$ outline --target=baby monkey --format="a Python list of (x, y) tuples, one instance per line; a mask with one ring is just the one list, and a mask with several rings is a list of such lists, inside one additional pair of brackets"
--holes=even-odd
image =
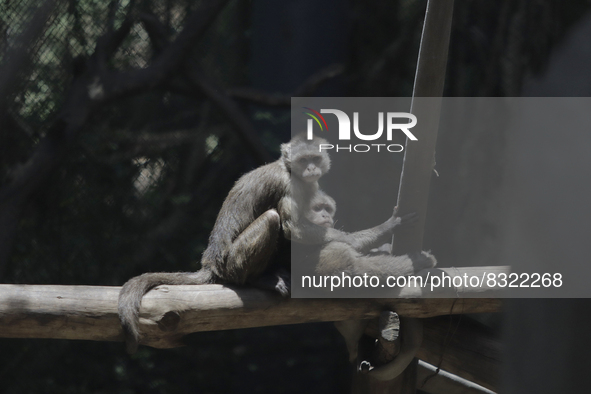
[[(307, 246), (294, 244), (296, 258), (293, 264), (301, 264), (314, 265), (315, 273), (321, 275), (339, 275), (344, 272), (350, 275), (375, 275), (382, 279), (388, 276), (405, 276), (436, 265), (436, 259), (430, 254), (423, 252), (412, 255), (395, 256), (391, 255), (391, 245), (388, 243), (376, 248), (377, 244), (365, 255), (348, 244), (341, 242), (333, 241), (323, 245)], [(305, 218), (316, 225), (330, 228), (334, 227), (334, 216), (336, 212), (336, 204), (333, 198), (319, 189), (311, 200), (309, 208), (305, 214)], [(359, 343), (363, 335), (367, 324), (366, 320), (335, 321), (335, 326), (343, 337), (348, 350), (350, 363), (355, 360), (359, 352)], [(391, 367), (398, 368), (398, 364), (406, 366), (406, 359), (412, 359), (416, 350), (411, 340), (404, 346)], [(415, 220), (416, 214), (400, 217), (400, 225), (410, 224)], [(409, 338), (415, 338), (418, 334), (411, 331)]]
[[(394, 256), (390, 254), (389, 244), (378, 245), (385, 240), (379, 240), (377, 244), (369, 245), (370, 249), (366, 245), (362, 250), (356, 249), (348, 243), (332, 241), (323, 245), (309, 246), (291, 245), (301, 251), (296, 252), (297, 260), (306, 259), (307, 264), (315, 264), (315, 273), (319, 275), (339, 275), (344, 272), (351, 276), (366, 274), (384, 279), (390, 276), (406, 276), (427, 268), (433, 268), (436, 264), (435, 257), (425, 252), (412, 255)], [(336, 212), (336, 204), (333, 198), (319, 189), (311, 200), (309, 208), (304, 217), (312, 223), (323, 227), (330, 228), (334, 227), (334, 216)], [(409, 225), (415, 220), (417, 214), (410, 214), (399, 218), (398, 226)]]

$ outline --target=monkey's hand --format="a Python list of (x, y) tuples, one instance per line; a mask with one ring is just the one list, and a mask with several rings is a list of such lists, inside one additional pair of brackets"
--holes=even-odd
[(387, 229), (388, 234), (391, 234), (399, 229), (401, 229), (412, 226), (418, 222), (418, 215), (415, 211), (401, 216), (397, 216), (393, 215), (382, 225)]
[(408, 227), (415, 225), (418, 221), (419, 219), (418, 214), (415, 212), (411, 212), (413, 213), (406, 214), (399, 217), (393, 216), (397, 222), (396, 226), (395, 224), (395, 229), (399, 228)]
[(383, 233), (389, 236), (400, 229), (404, 229), (412, 226), (418, 222), (418, 214), (414, 212), (400, 216), (393, 216), (381, 225), (387, 230)]

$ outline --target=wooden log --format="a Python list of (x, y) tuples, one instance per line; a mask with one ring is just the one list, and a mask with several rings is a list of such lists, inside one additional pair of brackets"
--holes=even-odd
[[(439, 268), (421, 271), (422, 277), (430, 276), (432, 282), (435, 276), (441, 280), (441, 287), (437, 286), (431, 291), (429, 286), (422, 287), (408, 286), (399, 290), (398, 295), (402, 297), (415, 297), (414, 300), (425, 300), (424, 296), (448, 298), (437, 298), (442, 301), (449, 302), (450, 313), (444, 313), (439, 315), (463, 313), (472, 313), (467, 311), (459, 312), (455, 308), (465, 308), (466, 304), (453, 304), (464, 299), (463, 297), (484, 297), (502, 293), (506, 289), (499, 287), (488, 286), (487, 275), (492, 274), (496, 278), (501, 273), (509, 274), (510, 269), (506, 266), (485, 267)], [(390, 392), (394, 393), (405, 392), (400, 390), (413, 390), (413, 386), (407, 383), (416, 378), (412, 376), (417, 367), (413, 362), (413, 368), (408, 371), (408, 376), (397, 378), (385, 383), (376, 381), (368, 375), (356, 375), (354, 379), (353, 388), (354, 393)], [(474, 377), (476, 382), (488, 388), (494, 387), (496, 383), (496, 374), (498, 370), (498, 363), (486, 364), (481, 371), (472, 371), (473, 368), (479, 368), (480, 364), (474, 357), (470, 358), (473, 364), (467, 366), (468, 373), (464, 373), (462, 358), (458, 357), (457, 362), (453, 361), (450, 365), (446, 364), (449, 371), (469, 380)], [(435, 355), (437, 350), (441, 350), (431, 341), (427, 341), (431, 346), (432, 351), (418, 353), (424, 356), (431, 355), (426, 361), (437, 364), (438, 359)], [(390, 300), (384, 303), (401, 316), (415, 317), (414, 313), (408, 314), (401, 309), (409, 305), (400, 305), (389, 304)], [(424, 335), (442, 335), (438, 330)], [(483, 298), (483, 302), (488, 302), (491, 298)], [(383, 360), (387, 355), (377, 356)], [(478, 278), (479, 284), (474, 280), (470, 278)], [(455, 277), (457, 286), (453, 286)], [(488, 353), (482, 352), (483, 358)], [(373, 336), (379, 339), (379, 334)], [(446, 363), (451, 360), (446, 359)]]
[[(417, 298), (432, 297), (436, 298), (491, 297), (502, 295), (507, 289), (500, 286), (501, 280), (488, 281), (489, 274), (493, 278), (498, 278), (500, 274), (510, 274), (510, 267), (506, 266), (488, 266), (486, 267), (467, 267), (437, 268), (427, 269), (420, 272), (425, 281), (422, 286), (415, 285), (415, 281), (410, 276), (406, 286), (400, 289), (396, 294), (397, 297), (410, 298)], [(497, 286), (490, 286), (494, 284)]]
[(417, 117), (417, 124), (412, 129), (418, 140), (406, 142), (403, 166), (397, 203), (399, 216), (414, 212), (418, 213), (418, 223), (407, 231), (396, 234), (393, 246), (393, 254), (402, 255), (411, 252), (420, 252), (423, 248), (423, 235), (426, 218), (430, 182), (435, 163), (435, 150), (439, 125), (441, 102), (445, 78), (454, 0), (428, 0), (420, 46), (414, 83), (411, 113)]
[[(417, 125), (414, 130), (419, 136), (417, 141), (407, 140), (397, 203), (397, 215), (401, 216), (412, 212), (418, 213), (418, 223), (408, 231), (399, 234), (393, 239), (392, 252), (396, 255), (402, 255), (412, 252), (419, 252), (423, 250), (423, 234), (426, 217), (430, 181), (435, 161), (435, 148), (438, 130), (442, 96), (445, 78), (454, 0), (428, 0), (416, 69), (411, 112), (417, 119)], [(409, 394), (415, 392), (417, 360), (400, 376), (392, 375), (391, 383), (367, 391), (375, 394), (385, 392), (396, 394)], [(367, 379), (357, 375), (354, 379)]]
[[(151, 291), (144, 297), (140, 314), (140, 324), (143, 335), (142, 344), (158, 348), (168, 348), (182, 346), (182, 336), (195, 332), (326, 321), (377, 318), (384, 309), (395, 310), (400, 316), (422, 318), (451, 314), (489, 312), (499, 312), (502, 300), (488, 298), (414, 299), (284, 299), (271, 293), (249, 288), (231, 288), (220, 285), (204, 285), (200, 286), (161, 286)], [(0, 285), (0, 337), (13, 338), (46, 338), (106, 341), (122, 341), (122, 334), (117, 313), (117, 301), (120, 287), (90, 286), (12, 285)]]

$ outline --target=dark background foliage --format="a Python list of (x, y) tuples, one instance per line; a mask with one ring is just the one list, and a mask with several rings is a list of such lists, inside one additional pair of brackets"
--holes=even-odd
[[(244, 143), (244, 133), (255, 129), (260, 148), (271, 158), (278, 157), (278, 144), (289, 139), (289, 95), (346, 96), (411, 96), (426, 0), (229, 1), (187, 53), (174, 73), (190, 68), (222, 97), (205, 88), (179, 86), (173, 74), (160, 83), (108, 99), (93, 111), (68, 141), (43, 179), (14, 206), (8, 196), (36, 150), (75, 107), (68, 98), (80, 74), (80, 64), (89, 65), (100, 37), (122, 26), (132, 6), (129, 1), (57, 1), (40, 36), (28, 44), (30, 63), (20, 71), (0, 105), (0, 209), (20, 212), (14, 228), (0, 220), (5, 242), (0, 243), (0, 277), (1, 283), (119, 285), (142, 272), (196, 270), (221, 203), (236, 179), (265, 160), (251, 145)], [(303, 325), (193, 334), (186, 348), (167, 350), (143, 348), (133, 358), (126, 355), (121, 344), (54, 340), (0, 340), (0, 393), (317, 393), (346, 392), (350, 378), (344, 345), (330, 323)], [(559, 49), (570, 31), (589, 10), (589, 1), (575, 0), (567, 2), (534, 0), (471, 1), (456, 0), (445, 92), (446, 96), (519, 96), (526, 81), (544, 72), (550, 53)], [(474, 135), (458, 129), (457, 135), (440, 135), (438, 150), (438, 179), (433, 183), (425, 243), (445, 266), (498, 264), (496, 207), (505, 135)], [(203, 3), (185, 0), (136, 1), (130, 31), (105, 66), (115, 71), (147, 68), (161, 52), (137, 15), (155, 16), (170, 40), (191, 23), (190, 14)], [(0, 1), (0, 67), (10, 63), (10, 49), (18, 45), (17, 37), (30, 25), (37, 2), (29, 0)], [(383, 175), (396, 183), (397, 169)], [(347, 210), (346, 198), (338, 207)]]

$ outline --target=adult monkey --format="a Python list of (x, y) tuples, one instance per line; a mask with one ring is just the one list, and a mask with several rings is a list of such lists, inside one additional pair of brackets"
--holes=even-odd
[(322, 244), (337, 240), (362, 249), (389, 235), (400, 222), (400, 218), (392, 217), (382, 224), (372, 229), (349, 234), (330, 228), (321, 227), (304, 220), (300, 213), (308, 211), (311, 198), (318, 192), (318, 179), (330, 169), (329, 155), (319, 149), (320, 144), (327, 143), (324, 139), (316, 137), (309, 141), (304, 134), (299, 134), (288, 143), (281, 145), (281, 156), (277, 161), (260, 167), (242, 176), (230, 191), (223, 204), (209, 239), (209, 244), (202, 257), (202, 270), (189, 273), (147, 273), (131, 279), (124, 284), (119, 296), (118, 310), (125, 337), (127, 351), (131, 354), (137, 350), (139, 339), (139, 309), (143, 295), (151, 289), (160, 285), (187, 285), (213, 283), (251, 284), (262, 288), (272, 288), (285, 296), (289, 295), (289, 278), (271, 263), (278, 249), (284, 249), (289, 246), (285, 239), (308, 244)]
[(284, 296), (289, 294), (289, 282), (281, 273), (273, 272), (274, 281), (261, 276), (267, 269), (276, 251), (281, 232), (281, 219), (277, 210), (280, 202), (291, 194), (291, 174), (302, 197), (314, 194), (318, 188), (318, 179), (330, 169), (330, 158), (326, 152), (320, 152), (319, 145), (327, 141), (317, 137), (309, 141), (301, 135), (295, 137), (288, 143), (281, 145), (281, 157), (276, 161), (258, 168), (242, 176), (231, 189), (222, 206), (209, 239), (209, 244), (202, 257), (202, 269), (196, 272), (162, 273), (147, 273), (131, 279), (125, 283), (119, 295), (118, 306), (119, 317), (123, 328), (127, 352), (133, 354), (137, 349), (139, 338), (139, 309), (143, 295), (151, 289), (160, 285), (180, 285), (218, 283), (228, 283), (241, 284), (252, 282), (263, 287), (272, 286)]

